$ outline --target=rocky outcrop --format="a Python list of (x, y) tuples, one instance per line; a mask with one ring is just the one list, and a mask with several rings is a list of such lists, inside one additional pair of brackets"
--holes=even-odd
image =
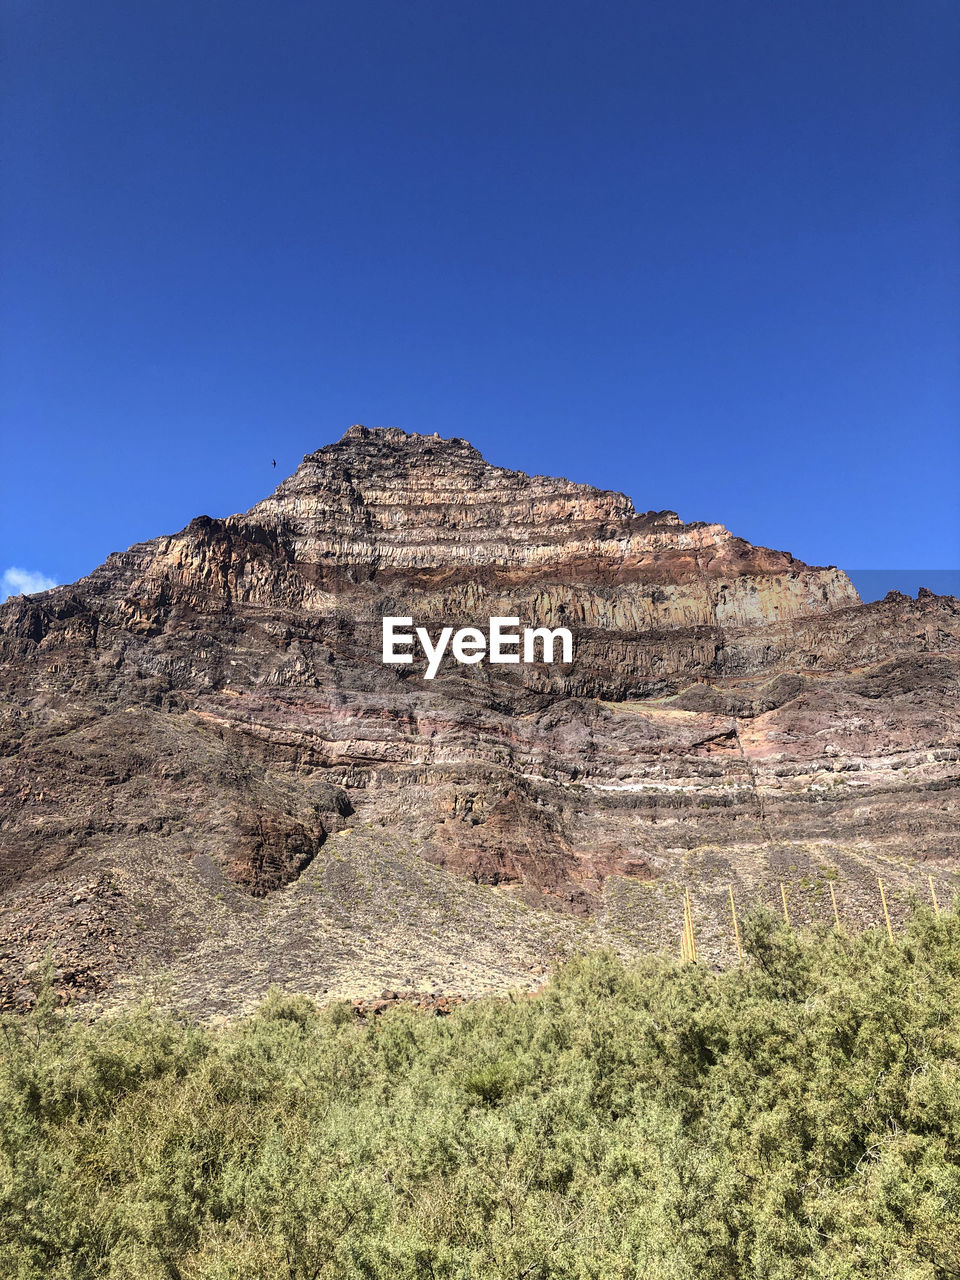
[[(799, 918), (823, 916), (825, 875), (845, 877), (852, 895), (865, 893), (878, 866), (899, 868), (905, 890), (921, 861), (948, 891), (960, 845), (957, 799), (960, 732), (960, 603), (925, 593), (862, 605), (844, 573), (746, 543), (718, 525), (683, 523), (673, 511), (637, 513), (624, 495), (490, 466), (467, 442), (359, 427), (312, 455), (268, 498), (241, 516), (196, 519), (184, 530), (116, 553), (85, 580), (0, 606), (0, 919), (13, 969), (55, 935), (29, 919), (35, 902), (94, 875), (123, 880), (150, 908), (120, 912), (104, 985), (144, 958), (157, 968), (182, 963), (203, 943), (206, 900), (283, 902), (293, 886), (313, 882), (333, 836), (357, 824), (407, 840), (422, 866), (496, 888), (500, 898), (603, 923), (609, 934), (656, 943), (672, 885), (692, 878), (701, 888), (731, 882), (760, 897), (783, 881), (818, 886), (797, 903)], [(379, 658), (383, 615), (413, 616), (420, 625), (485, 625), (490, 616), (519, 617), (521, 625), (569, 627), (576, 639), (572, 663), (463, 666), (446, 657), (435, 680), (425, 680), (424, 663), (385, 667)], [(187, 898), (193, 904), (175, 929), (166, 926)]]

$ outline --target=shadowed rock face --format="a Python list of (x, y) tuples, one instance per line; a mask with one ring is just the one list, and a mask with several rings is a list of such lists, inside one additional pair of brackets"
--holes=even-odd
[[(18, 965), (48, 942), (100, 990), (140, 960), (173, 965), (196, 953), (209, 900), (267, 899), (317, 872), (329, 839), (346, 826), (378, 828), (409, 841), (418, 859), (504, 893), (636, 931), (638, 907), (624, 908), (626, 882), (658, 892), (688, 875), (762, 894), (781, 879), (845, 867), (850, 883), (865, 884), (878, 866), (924, 859), (947, 878), (960, 847), (957, 798), (960, 725), (960, 603), (926, 593), (862, 606), (846, 576), (740, 540), (719, 525), (683, 524), (672, 511), (636, 513), (625, 495), (491, 466), (466, 442), (353, 426), (338, 443), (319, 450), (252, 511), (220, 521), (200, 516), (181, 533), (131, 547), (76, 584), (0, 606), (0, 931), (14, 987)], [(572, 664), (464, 667), (447, 658), (435, 680), (423, 679), (424, 665), (384, 667), (379, 656), (383, 615), (412, 616), (419, 625), (483, 625), (497, 614), (574, 632)], [(109, 944), (51, 905), (83, 880), (126, 884), (122, 903), (111, 896)], [(659, 941), (657, 914), (644, 919), (647, 943)]]

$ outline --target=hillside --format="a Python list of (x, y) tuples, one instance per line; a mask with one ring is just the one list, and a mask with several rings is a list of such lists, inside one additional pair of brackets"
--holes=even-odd
[[(491, 466), (467, 442), (356, 427), (312, 455), (269, 497), (241, 516), (195, 519), (185, 530), (118, 552), (80, 583), (0, 605), (0, 991), (7, 1004), (28, 1001), (25, 969), (52, 948), (61, 991), (107, 1004), (162, 975), (169, 998), (210, 1013), (250, 1008), (272, 982), (313, 995), (378, 995), (381, 988), (470, 995), (539, 983), (553, 958), (589, 942), (613, 945), (625, 955), (679, 942), (682, 888), (690, 887), (704, 956), (720, 964), (732, 958), (728, 886), (740, 902), (779, 902), (783, 883), (796, 922), (830, 918), (829, 882), (852, 926), (878, 921), (877, 875), (882, 873), (897, 920), (911, 890), (926, 892), (928, 873), (948, 900), (960, 845), (960, 603), (928, 593), (862, 605), (844, 574), (746, 543), (717, 524), (683, 523), (673, 511), (636, 512), (625, 495)], [(410, 615), (425, 627), (485, 625), (490, 616), (517, 616), (524, 626), (568, 626), (577, 641), (572, 663), (505, 666), (444, 664), (433, 681), (423, 667), (381, 663), (381, 617)]]
[(404, 1008), (373, 1016), (273, 993), (251, 1017), (205, 1028), (143, 1007), (89, 1025), (51, 1008), (46, 995), (27, 1017), (4, 1016), (0, 1048), (0, 1274), (21, 1278), (153, 1280), (278, 1276), (307, 1280), (489, 1276), (566, 1280), (645, 1276), (683, 1280), (940, 1280), (955, 1274), (960, 1245), (960, 1096), (957, 1091), (960, 939), (958, 914), (920, 910), (891, 946), (883, 931), (802, 936), (753, 916), (743, 923), (751, 962), (714, 977), (704, 966), (653, 958), (625, 967), (607, 952), (569, 962), (534, 998), (475, 1000), (440, 1017)]

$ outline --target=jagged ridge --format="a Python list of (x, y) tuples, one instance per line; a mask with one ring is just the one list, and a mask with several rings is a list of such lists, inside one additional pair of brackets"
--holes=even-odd
[[(720, 918), (727, 883), (764, 895), (785, 877), (799, 887), (798, 918), (823, 914), (826, 869), (846, 876), (859, 912), (879, 858), (911, 884), (909, 859), (927, 859), (948, 877), (957, 851), (959, 604), (929, 595), (862, 606), (846, 576), (737, 539), (720, 525), (682, 523), (674, 512), (636, 513), (625, 495), (491, 466), (467, 442), (353, 426), (340, 441), (307, 455), (297, 472), (246, 514), (195, 520), (184, 530), (119, 552), (82, 582), (0, 606), (0, 884), (6, 893), (8, 984), (20, 988), (22, 963), (52, 936), (70, 971), (92, 967), (100, 990), (143, 961), (188, 970), (201, 954), (222, 978), (228, 961), (205, 941), (203, 918), (218, 893), (243, 917), (251, 897), (275, 901), (329, 869), (345, 825), (391, 831), (423, 866), (499, 887), (502, 910), (513, 899), (579, 914), (620, 946), (672, 940), (672, 888), (692, 877), (705, 909)], [(575, 662), (531, 667), (446, 666), (428, 683), (420, 666), (395, 668), (380, 664), (380, 618), (388, 612), (468, 626), (498, 614), (575, 630)], [(126, 884), (124, 905), (112, 905), (113, 952), (37, 907), (92, 876)], [(316, 941), (276, 905), (282, 950), (300, 949), (314, 985), (325, 972)], [(516, 941), (514, 976), (544, 962), (543, 946)], [(486, 954), (491, 925), (477, 919), (476, 955)], [(382, 980), (393, 985), (391, 951), (385, 934)]]

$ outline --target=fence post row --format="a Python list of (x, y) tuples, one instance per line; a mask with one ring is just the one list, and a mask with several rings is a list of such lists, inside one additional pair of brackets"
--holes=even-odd
[[(683, 900), (684, 916), (680, 952), (681, 962), (695, 962), (698, 958), (689, 888), (685, 887)], [(735, 945), (739, 961), (743, 962), (743, 950), (733, 890), (732, 884), (728, 889)], [(894, 942), (893, 928), (882, 878), (878, 877), (879, 892), (889, 941)], [(828, 880), (828, 885), (835, 925), (838, 930), (841, 924), (834, 884)], [(927, 876), (934, 911), (937, 917), (942, 915), (932, 874)], [(787, 926), (791, 927), (785, 885), (780, 881), (780, 892), (784, 918)]]

